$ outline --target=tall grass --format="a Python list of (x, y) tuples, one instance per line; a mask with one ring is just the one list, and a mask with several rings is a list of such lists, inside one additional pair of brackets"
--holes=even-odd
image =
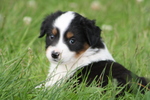
[[(95, 23), (103, 29), (102, 36), (108, 47), (110, 51), (116, 60), (130, 70), (140, 76), (144, 76), (150, 78), (150, 64), (149, 66), (150, 58), (150, 0), (97, 0), (95, 1), (97, 5), (96, 8), (91, 7), (93, 3), (93, 0), (49, 0), (45, 1), (41, 0), (1, 0), (0, 3), (0, 100), (29, 100), (31, 99), (40, 100), (97, 100), (99, 99), (104, 100), (115, 99), (115, 95), (117, 91), (112, 82), (105, 88), (85, 87), (84, 84), (78, 87), (75, 94), (71, 88), (67, 88), (72, 83), (63, 84), (59, 87), (55, 86), (49, 89), (35, 89), (35, 85), (36, 86), (44, 81), (46, 77), (49, 63), (45, 56), (45, 46), (44, 39), (38, 39), (40, 25), (44, 17), (52, 12), (59, 10), (66, 11), (70, 10), (75, 11), (91, 19), (95, 19), (98, 21)], [(138, 92), (135, 94), (131, 94), (126, 92), (124, 97), (117, 98), (123, 100), (149, 100), (150, 96), (150, 91), (143, 95)], [(31, 20), (31, 22), (27, 22), (26, 18)], [(103, 93), (104, 90), (107, 90), (107, 92)]]

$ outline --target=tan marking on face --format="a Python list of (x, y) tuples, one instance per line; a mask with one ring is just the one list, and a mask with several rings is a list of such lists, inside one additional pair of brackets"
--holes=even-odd
[(81, 55), (90, 47), (89, 44), (85, 43), (83, 49), (76, 53), (75, 57), (77, 58)]
[(53, 36), (54, 35), (58, 34), (57, 29), (55, 27), (52, 31)]
[(66, 36), (68, 39), (74, 36), (75, 35), (71, 32), (68, 32), (66, 35)]

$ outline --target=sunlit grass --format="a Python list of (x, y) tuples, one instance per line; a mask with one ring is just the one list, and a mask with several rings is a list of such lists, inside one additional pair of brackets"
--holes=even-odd
[[(63, 84), (59, 87), (56, 86), (49, 89), (35, 89), (35, 87), (44, 81), (46, 77), (48, 68), (49, 68), (49, 63), (45, 55), (45, 42), (44, 38), (40, 40), (38, 37), (40, 29), (40, 25), (44, 17), (55, 11), (59, 10), (66, 11), (70, 10), (75, 11), (91, 19), (95, 19), (97, 25), (101, 27), (103, 31), (102, 36), (110, 51), (116, 60), (118, 62), (125, 66), (133, 72), (140, 76), (144, 76), (150, 78), (150, 64), (149, 66), (150, 58), (150, 1), (148, 0), (96, 0), (97, 1), (89, 0), (49, 0), (45, 1), (41, 0), (1, 0), (0, 3), (0, 99), (3, 100), (13, 99), (16, 100), (26, 100), (30, 99), (43, 100), (41, 99), (48, 100), (96, 100), (100, 99), (102, 100), (115, 99), (114, 96), (117, 91), (111, 82), (106, 88), (100, 88), (80, 86), (77, 89), (77, 93), (74, 93), (72, 89), (65, 89), (72, 84), (71, 83)], [(123, 100), (149, 100), (150, 96), (150, 92), (146, 92), (145, 96), (139, 93), (136, 94), (131, 94), (126, 92), (124, 97), (117, 98)], [(103, 93), (104, 90), (107, 90), (107, 92)]]

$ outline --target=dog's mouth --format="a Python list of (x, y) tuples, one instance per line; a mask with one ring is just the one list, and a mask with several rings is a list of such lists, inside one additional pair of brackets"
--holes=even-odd
[(52, 59), (53, 62), (59, 62), (61, 60), (57, 59)]
[(54, 62), (58, 62), (60, 60), (56, 59), (53, 59)]
[(62, 64), (64, 62), (60, 59), (53, 59), (50, 61), (54, 63), (58, 63)]

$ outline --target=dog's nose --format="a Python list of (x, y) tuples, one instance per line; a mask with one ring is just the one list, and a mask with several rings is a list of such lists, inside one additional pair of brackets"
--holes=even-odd
[(51, 53), (52, 58), (57, 59), (58, 58), (60, 53), (58, 52), (52, 51), (52, 55)]

